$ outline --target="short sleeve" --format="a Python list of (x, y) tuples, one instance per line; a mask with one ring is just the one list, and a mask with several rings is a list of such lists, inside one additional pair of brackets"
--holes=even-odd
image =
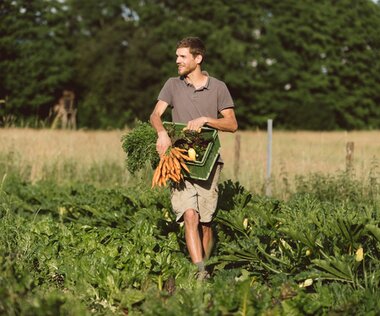
[(231, 95), (225, 83), (222, 82), (218, 90), (218, 112), (220, 112), (225, 109), (234, 107), (234, 103)]
[(169, 104), (169, 106), (172, 102), (172, 83), (171, 79), (168, 79), (162, 88), (159, 94), (157, 99), (165, 102)]

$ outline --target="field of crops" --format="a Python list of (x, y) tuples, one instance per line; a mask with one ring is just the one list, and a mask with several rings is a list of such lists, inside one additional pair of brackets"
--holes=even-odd
[[(27, 155), (21, 155), (29, 145), (15, 139), (13, 150), (3, 151), (0, 160), (0, 314), (11, 315), (256, 315), (378, 315), (380, 308), (380, 183), (377, 160), (370, 157), (371, 165), (358, 177), (353, 169), (349, 172), (339, 171), (322, 174), (310, 173), (299, 174), (288, 189), (285, 200), (280, 193), (271, 198), (249, 189), (241, 183), (228, 179), (228, 171), (220, 185), (220, 197), (215, 224), (217, 241), (211, 259), (206, 263), (212, 277), (204, 282), (196, 281), (185, 245), (183, 228), (175, 223), (171, 214), (168, 189), (150, 189), (150, 169), (133, 179), (116, 160), (104, 159), (97, 163), (97, 157), (104, 158), (112, 145), (120, 146), (119, 139), (112, 141), (106, 137), (99, 143), (90, 142), (94, 134), (86, 134), (88, 146), (96, 148), (97, 155), (89, 156), (83, 151), (82, 158), (90, 167), (78, 170), (81, 159), (69, 160), (67, 152), (62, 154), (65, 158), (60, 166), (58, 153), (53, 161), (27, 161)], [(34, 154), (31, 146), (29, 156), (49, 155), (49, 148), (40, 143)], [(73, 146), (74, 140), (60, 151), (71, 148), (74, 153), (83, 149)], [(56, 138), (48, 139), (45, 133), (45, 140), (51, 144), (60, 143)], [(53, 146), (51, 150), (55, 153), (59, 150)]]

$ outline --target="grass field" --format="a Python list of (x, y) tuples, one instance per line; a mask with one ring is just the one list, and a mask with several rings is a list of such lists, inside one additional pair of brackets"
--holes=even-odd
[[(74, 180), (95, 181), (112, 184), (116, 183), (126, 185), (136, 179), (130, 176), (126, 170), (124, 163), (125, 155), (121, 147), (120, 137), (127, 131), (73, 131), (51, 130), (15, 129), (1, 129), (0, 145), (1, 151), (1, 159), (8, 167), (17, 169), (25, 180), (35, 182), (42, 179), (53, 178), (58, 181)], [(371, 174), (377, 177), (378, 167), (380, 159), (380, 131), (364, 132), (294, 132), (274, 131), (273, 140), (272, 173), (272, 180), (273, 192), (280, 192), (293, 187), (296, 177), (313, 173), (332, 174), (346, 170), (346, 142), (354, 142), (353, 166), (355, 175), (361, 179), (367, 179)], [(263, 131), (244, 131), (234, 134), (220, 133), (220, 137), (222, 146), (221, 151), (225, 164), (223, 171), (223, 179), (230, 179), (238, 181), (248, 189), (254, 192), (263, 192), (266, 177), (267, 145), (267, 134)], [(241, 139), (239, 163), (236, 162), (235, 143), (237, 134)]]
[[(133, 177), (126, 171), (120, 138), (124, 131), (63, 131), (20, 129), (2, 129), (0, 142), (0, 315), (121, 315), (183, 316), (314, 315), (378, 315), (380, 308), (380, 189), (378, 170), (380, 132), (327, 133), (275, 132), (273, 142), (273, 197), (264, 196), (262, 189), (265, 181), (266, 136), (264, 132), (240, 132), (241, 145), (239, 173), (235, 175), (235, 134), (221, 134), (222, 154), (226, 165), (220, 187), (218, 205), (213, 224), (216, 243), (211, 258), (205, 263), (212, 277), (202, 283), (193, 278), (196, 270), (186, 249), (183, 226), (177, 224), (172, 213), (168, 189), (151, 190), (149, 183), (153, 172), (148, 169)], [(348, 140), (355, 143), (353, 171), (345, 172), (345, 147)]]

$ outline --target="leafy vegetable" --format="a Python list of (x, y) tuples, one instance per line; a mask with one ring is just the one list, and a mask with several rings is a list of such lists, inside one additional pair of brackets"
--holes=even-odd
[(126, 152), (127, 156), (126, 163), (128, 171), (133, 174), (145, 166), (146, 162), (150, 162), (150, 163), (154, 169), (157, 165), (159, 161), (159, 157), (155, 146), (157, 139), (157, 135), (155, 130), (149, 123), (145, 122), (138, 122), (136, 127), (125, 135), (122, 136), (122, 149)]
[(185, 129), (179, 131), (175, 128), (175, 124), (170, 124), (166, 126), (168, 134), (171, 139), (174, 146), (179, 148), (188, 150), (191, 148), (193, 148), (197, 154), (197, 161), (201, 161), (206, 151), (208, 145), (212, 139), (209, 136), (208, 138), (204, 132), (203, 134), (201, 129), (198, 133), (198, 131), (189, 130)]
[[(179, 315), (378, 315), (380, 310), (379, 209), (379, 189), (374, 196), (368, 193), (374, 183), (354, 181), (350, 175), (343, 180), (329, 176), (303, 180), (303, 186), (286, 200), (279, 200), (251, 193), (237, 182), (227, 181), (219, 186), (220, 201), (215, 221), (218, 244), (206, 267), (212, 271), (212, 278), (202, 285), (193, 277), (196, 269), (185, 250), (184, 231), (170, 211), (170, 190), (152, 190), (146, 186), (137, 185), (126, 188), (113, 185), (102, 189), (87, 183), (73, 182), (67, 185), (51, 182), (27, 183), (16, 177), (4, 179), (0, 196), (0, 315), (152, 315), (156, 316)], [(321, 195), (321, 183), (325, 184), (325, 190), (334, 191), (335, 195)], [(355, 194), (356, 198), (346, 199), (348, 187)], [(357, 256), (359, 248), (364, 257), (359, 261)]]
[[(122, 136), (122, 149), (126, 152), (127, 156), (126, 162), (128, 171), (133, 174), (145, 166), (146, 162), (150, 163), (154, 170), (157, 166), (160, 160), (156, 148), (157, 134), (153, 127), (148, 122), (139, 122), (133, 130)], [(205, 133), (188, 130), (176, 130), (175, 123), (164, 125), (172, 142), (173, 146), (187, 150), (193, 147), (197, 154), (197, 160), (202, 160), (204, 154), (211, 139), (208, 138)]]

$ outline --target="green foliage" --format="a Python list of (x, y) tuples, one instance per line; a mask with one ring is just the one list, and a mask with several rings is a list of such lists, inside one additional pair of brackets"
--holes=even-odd
[(74, 57), (69, 46), (69, 34), (65, 24), (65, 14), (59, 6), (63, 6), (59, 2), (49, 3), (42, 1), (16, 1), (4, 0), (0, 5), (0, 48), (2, 55), (0, 62), (0, 99), (4, 99), (5, 103), (0, 106), (0, 117), (12, 115), (18, 119), (31, 120), (35, 118), (45, 119), (48, 115), (49, 110), (65, 87), (69, 86), (74, 71), (73, 66)]
[[(379, 215), (380, 190), (369, 192), (366, 184), (338, 175), (334, 177), (315, 176), (303, 179), (298, 191), (286, 202), (253, 195), (238, 183), (225, 182), (220, 185), (220, 201), (216, 218), (217, 243), (214, 253), (207, 265), (213, 276), (208, 282), (198, 283), (193, 276), (195, 270), (186, 251), (183, 228), (174, 222), (168, 191), (151, 190), (142, 184), (126, 188), (115, 187), (99, 188), (89, 184), (72, 183), (64, 185), (48, 182), (30, 184), (13, 177), (4, 178), (0, 192), (0, 313), (10, 315), (88, 315), (118, 315), (127, 313), (133, 315), (270, 315), (315, 315), (338, 314), (375, 315), (380, 307)], [(356, 250), (361, 246), (364, 250), (364, 260), (356, 260)], [(334, 194), (323, 196), (320, 190), (321, 183)]]
[[(148, 122), (137, 122), (136, 126), (133, 129), (122, 136), (122, 147), (127, 156), (126, 159), (127, 170), (133, 174), (142, 169), (149, 163), (154, 170), (159, 162), (159, 156), (156, 149), (157, 134), (154, 128)], [(173, 145), (185, 149), (194, 148), (197, 153), (197, 160), (201, 160), (205, 152), (210, 141), (209, 136), (205, 136), (205, 133), (194, 131), (178, 129), (175, 124), (165, 124), (165, 128), (167, 131)]]
[[(249, 202), (244, 208), (238, 207), (219, 212), (216, 220), (221, 226), (219, 230), (220, 256), (215, 268), (229, 266), (242, 267), (251, 271), (252, 275), (270, 277), (274, 274), (292, 276), (295, 281), (307, 280), (311, 281), (310, 287), (317, 279), (327, 284), (333, 280), (347, 284), (352, 289), (365, 289), (375, 293), (380, 281), (378, 271), (380, 262), (378, 258), (379, 254), (378, 236), (379, 232), (379, 195), (372, 195), (368, 190), (372, 183), (364, 185), (352, 179), (347, 174), (334, 177), (313, 176), (308, 180), (304, 179), (302, 188), (287, 202), (273, 201), (257, 197)], [(363, 249), (364, 257), (357, 256), (358, 249)], [(328, 195), (320, 193), (322, 186), (324, 192), (330, 191)], [(239, 195), (245, 196), (242, 191)]]
[(159, 163), (159, 157), (156, 148), (157, 134), (155, 130), (149, 123), (145, 122), (138, 122), (135, 128), (134, 128), (129, 132), (122, 136), (122, 147), (124, 151), (127, 155), (126, 163), (128, 171), (133, 174), (141, 169), (145, 166), (147, 162), (154, 168)]
[(138, 62), (129, 56), (130, 37), (136, 30), (135, 23), (124, 15), (123, 8), (127, 8), (125, 1), (114, 0), (110, 1), (88, 1), (84, 2), (68, 1), (72, 17), (80, 16), (81, 20), (70, 18), (70, 27), (77, 31), (73, 34), (74, 54), (75, 58), (74, 67), (77, 75), (72, 79), (81, 100), (78, 106), (78, 118), (82, 125), (92, 128), (121, 128), (127, 124), (132, 124), (136, 117), (143, 118), (136, 114), (146, 108), (146, 101), (141, 98), (136, 102), (134, 94), (139, 93), (147, 93), (145, 87), (133, 85), (135, 75), (130, 69), (135, 63), (140, 66)]
[(204, 132), (205, 129), (199, 131), (189, 130), (185, 128), (180, 127), (174, 123), (164, 123), (165, 128), (167, 131), (173, 145), (176, 147), (183, 149), (188, 150), (192, 147), (196, 152), (196, 160), (202, 161), (204, 155), (206, 151), (209, 144), (213, 139), (212, 133), (208, 132)]
[(121, 128), (126, 125), (132, 125), (136, 118), (144, 121), (148, 119), (160, 89), (167, 78), (177, 76), (175, 64), (175, 44), (182, 37), (192, 35), (201, 37), (205, 42), (208, 50), (203, 66), (211, 75), (226, 82), (236, 103), (236, 111), (240, 128), (264, 127), (268, 118), (274, 119), (277, 127), (297, 129), (379, 129), (379, 118), (380, 52), (380, 6), (371, 0), (313, 1), (253, 1), (249, 2), (213, 0), (206, 3), (196, 0), (189, 9), (185, 3), (178, 3), (171, 0), (151, 1), (93, 0), (83, 1), (5, 0), (0, 3), (0, 47), (2, 54), (0, 65), (0, 99), (5, 101), (0, 108), (4, 123), (46, 119), (50, 108), (66, 87), (74, 90), (77, 96), (79, 125), (91, 128)]

